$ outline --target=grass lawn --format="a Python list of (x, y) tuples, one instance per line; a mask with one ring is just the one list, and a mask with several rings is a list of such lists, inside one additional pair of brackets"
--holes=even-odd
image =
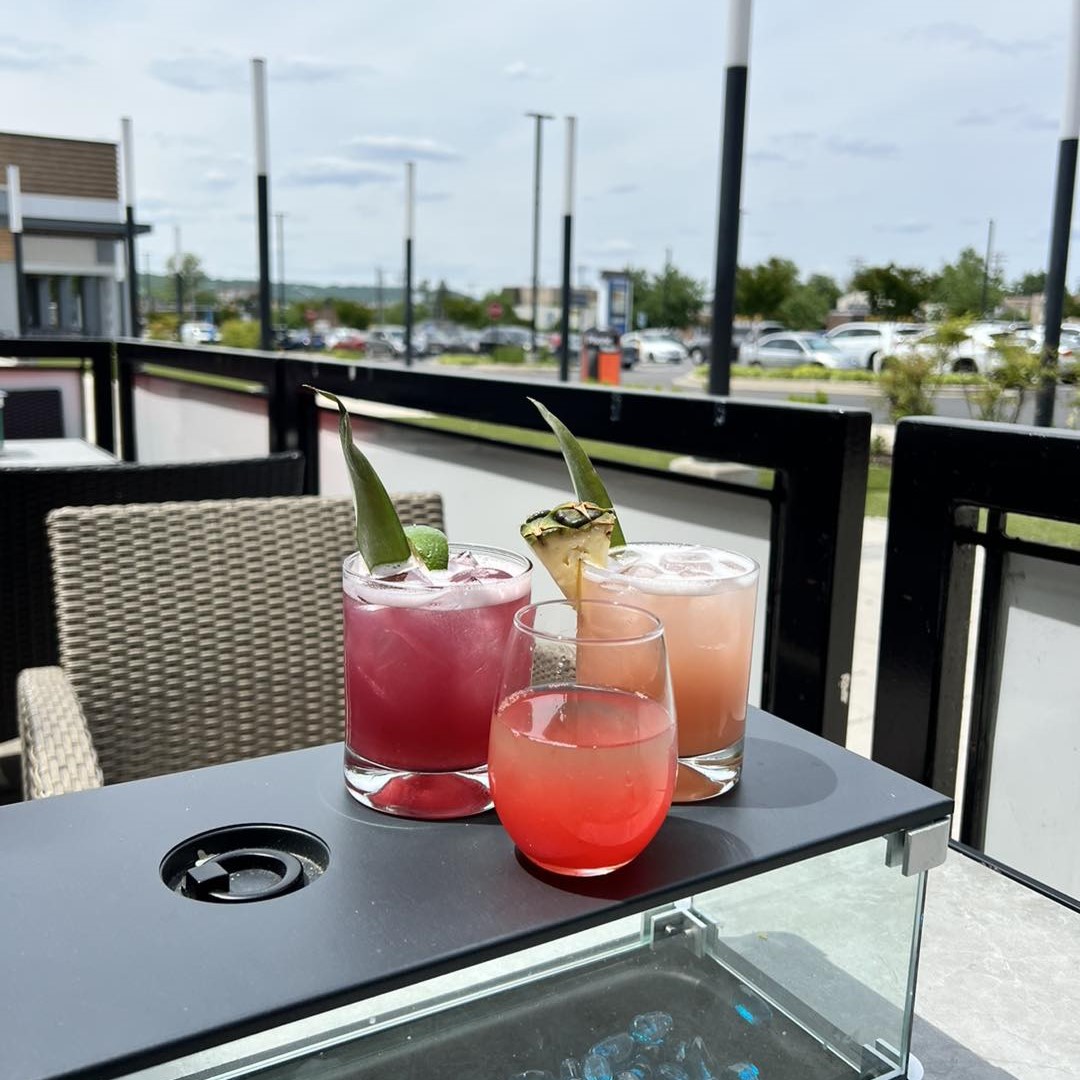
[(246, 393), (257, 393), (264, 389), (261, 383), (208, 373), (193, 371), (155, 364), (143, 364), (142, 368), (143, 374), (209, 387)]

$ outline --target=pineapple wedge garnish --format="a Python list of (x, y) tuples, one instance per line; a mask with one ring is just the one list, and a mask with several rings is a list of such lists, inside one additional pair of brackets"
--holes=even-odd
[(568, 600), (576, 603), (580, 594), (581, 562), (602, 566), (606, 564), (616, 517), (613, 511), (588, 502), (570, 501), (561, 504), (548, 511), (541, 511), (530, 516), (521, 527), (521, 534)]

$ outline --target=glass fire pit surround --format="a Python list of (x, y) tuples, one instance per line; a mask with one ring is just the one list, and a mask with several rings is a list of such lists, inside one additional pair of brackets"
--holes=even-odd
[[(478, 1080), (728, 1080), (833, 1080), (906, 1076), (926, 872), (945, 858), (951, 803), (937, 794), (760, 712), (750, 710), (743, 781), (726, 799), (675, 808), (649, 849), (629, 866), (604, 879), (564, 879), (529, 868), (492, 815), (446, 823), (397, 821), (358, 805), (339, 790), (340, 747), (326, 747), (10, 808), (0, 819), (0, 842), (27, 870), (0, 910), (32, 893), (42, 898), (28, 920), (45, 932), (65, 856), (89, 896), (44, 938), (24, 931), (0, 1003), (9, 1024), (6, 1057), (25, 1080), (67, 1076), (287, 1080), (474, 1078)], [(235, 890), (258, 890), (276, 840), (276, 822), (307, 879), (256, 902), (197, 902), (201, 893)], [(126, 821), (118, 878), (107, 850), (89, 855), (86, 834)], [(222, 855), (210, 829), (234, 826), (221, 843), (244, 849)], [(39, 852), (34, 836), (51, 838), (51, 858)]]

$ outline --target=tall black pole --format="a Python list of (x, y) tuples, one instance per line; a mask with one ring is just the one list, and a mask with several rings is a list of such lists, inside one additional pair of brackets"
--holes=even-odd
[(134, 182), (134, 164), (132, 120), (126, 116), (121, 119), (123, 168), (126, 211), (126, 268), (128, 284), (130, 317), (130, 335), (136, 338), (140, 337), (141, 327), (138, 276), (135, 241)]
[(19, 165), (7, 165), (6, 178), (8, 209), (8, 227), (12, 236), (16, 292), (17, 328), (19, 337), (25, 336), (28, 324), (28, 310), (24, 269), (23, 242), (23, 225), (21, 203), (21, 177)]
[(183, 272), (183, 258), (180, 225), (175, 225), (174, 230), (175, 253), (174, 258), (176, 306), (177, 316), (177, 341), (182, 340), (181, 328), (183, 323), (184, 301)]
[(286, 305), (285, 282), (284, 212), (275, 212), (278, 265), (278, 324), (284, 328), (285, 322), (285, 311)]
[(751, 13), (751, 0), (729, 0), (728, 30), (720, 193), (711, 334), (709, 393), (726, 396), (730, 391), (730, 370), (738, 251), (742, 173)]
[(994, 229), (994, 220), (989, 219), (986, 253), (984, 261), (984, 267), (980, 307), (980, 314), (984, 319), (987, 315), (989, 286), (993, 253)]
[(262, 58), (252, 59), (252, 76), (255, 134), (255, 157), (256, 161), (259, 276), (258, 303), (260, 326), (260, 348), (269, 352), (273, 344), (271, 302), (269, 201), (268, 174), (268, 142), (265, 62)]
[(1035, 425), (1048, 427), (1053, 425), (1061, 325), (1062, 321), (1078, 147), (1080, 132), (1080, 0), (1073, 0), (1068, 48), (1068, 68), (1065, 105), (1059, 151), (1049, 257), (1045, 290), (1044, 323), (1044, 342), (1041, 360), (1041, 379), (1035, 402)]
[(573, 213), (576, 128), (576, 117), (566, 116), (566, 137), (562, 261), (562, 278), (560, 348), (560, 380), (566, 382), (569, 378), (569, 348), (571, 295), (572, 223)]
[(533, 204), (532, 257), (532, 270), (531, 291), (532, 295), (530, 323), (532, 356), (536, 356), (536, 340), (539, 280), (539, 244), (542, 166), (542, 123), (554, 117), (545, 114), (530, 112), (525, 115), (534, 119), (535, 125)]
[(404, 245), (405, 265), (404, 288), (405, 358), (405, 366), (411, 366), (413, 357), (412, 346), (413, 314), (412, 280), (413, 276), (414, 189), (415, 177), (415, 166), (413, 162), (407, 162), (405, 167), (406, 171), (405, 190), (405, 226)]

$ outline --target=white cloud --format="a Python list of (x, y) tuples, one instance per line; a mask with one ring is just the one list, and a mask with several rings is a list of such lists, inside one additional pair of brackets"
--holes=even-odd
[(548, 77), (546, 69), (528, 64), (522, 60), (516, 60), (506, 65), (503, 69), (503, 75), (512, 80), (525, 81), (525, 80), (540, 81), (545, 81)]
[(89, 62), (85, 56), (69, 52), (53, 44), (26, 40), (7, 35), (0, 35), (0, 70), (27, 71), (51, 68), (61, 65), (83, 65)]
[(462, 156), (459, 151), (450, 146), (430, 138), (418, 138), (396, 135), (372, 135), (353, 138), (346, 143), (346, 150), (354, 156), (397, 161), (417, 160), (444, 161), (458, 160)]
[[(180, 89), (201, 93), (242, 90), (250, 85), (250, 58), (213, 50), (200, 53), (189, 53), (151, 60), (148, 70), (152, 76), (162, 82)], [(267, 60), (267, 78), (270, 83), (310, 83), (330, 81), (339, 78), (349, 70), (348, 66), (323, 60), (299, 57), (285, 58)], [(356, 65), (354, 70), (369, 70), (365, 65)]]
[(390, 182), (399, 179), (399, 171), (384, 167), (330, 157), (314, 159), (286, 172), (282, 183), (299, 186), (322, 186), (343, 185), (352, 186), (364, 184)]

